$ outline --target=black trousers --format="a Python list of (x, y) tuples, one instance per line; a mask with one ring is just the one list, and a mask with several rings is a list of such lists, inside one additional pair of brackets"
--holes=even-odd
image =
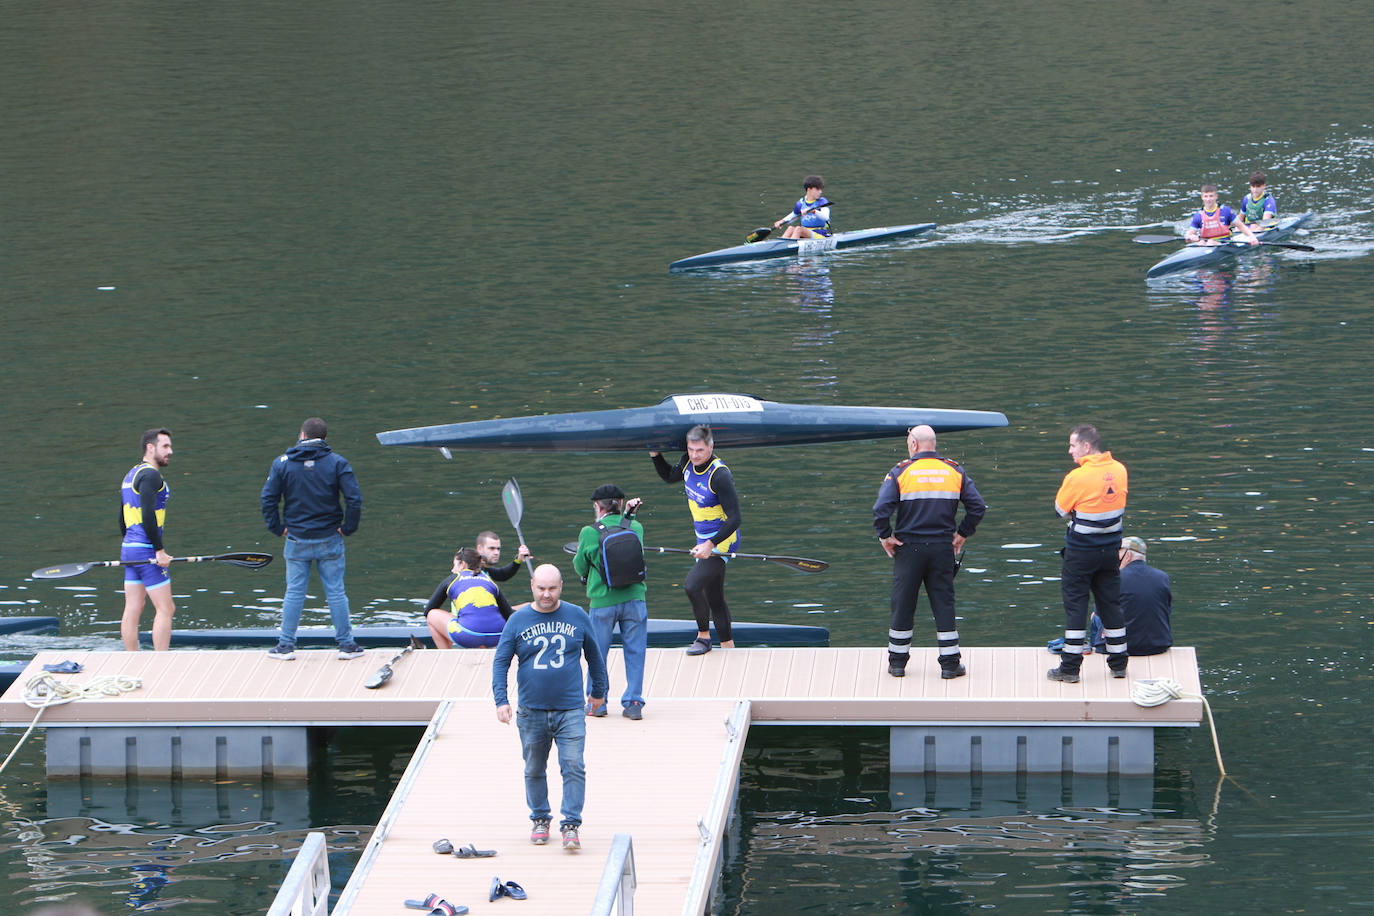
[(894, 557), (891, 599), (891, 617), (888, 649), (890, 662), (904, 666), (909, 656), (914, 624), (915, 610), (920, 589), (924, 587), (936, 625), (940, 664), (951, 668), (959, 663), (960, 655), (956, 625), (954, 581), (955, 557), (951, 541), (946, 539), (938, 542), (908, 542), (898, 546)]
[(1120, 605), (1119, 546), (1112, 545), (1099, 548), (1065, 547), (1061, 576), (1061, 591), (1065, 615), (1065, 646), (1061, 658), (1061, 666), (1076, 670), (1081, 664), (1086, 635), (1090, 596), (1103, 625), (1109, 666), (1119, 671), (1128, 663), (1124, 618)]
[(713, 556), (696, 562), (684, 580), (683, 589), (691, 603), (698, 630), (704, 632), (709, 630), (709, 622), (714, 621), (718, 640), (724, 642), (732, 640), (732, 622), (724, 592), (724, 582), (727, 562), (723, 557)]

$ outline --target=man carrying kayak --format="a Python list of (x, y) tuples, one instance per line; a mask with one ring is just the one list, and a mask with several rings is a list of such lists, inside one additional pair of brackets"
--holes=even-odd
[(1199, 192), (1204, 206), (1193, 215), (1190, 228), (1185, 235), (1187, 242), (1215, 245), (1230, 239), (1233, 231), (1238, 228), (1252, 247), (1260, 242), (1248, 225), (1242, 220), (1238, 220), (1234, 211), (1228, 206), (1218, 206), (1218, 190), (1216, 185), (1208, 184), (1202, 186)]
[(1249, 179), (1250, 191), (1242, 199), (1237, 215), (1242, 224), (1247, 225), (1277, 220), (1277, 203), (1272, 194), (1266, 191), (1267, 179), (1262, 171), (1254, 171)]
[(683, 482), (692, 516), (697, 542), (691, 553), (698, 560), (684, 580), (683, 589), (691, 602), (698, 629), (697, 639), (686, 649), (687, 655), (703, 655), (711, 650), (709, 623), (714, 620), (721, 648), (733, 648), (732, 622), (724, 592), (726, 562), (739, 548), (740, 505), (731, 472), (713, 453), (713, 440), (708, 427), (694, 426), (686, 435), (686, 453), (675, 467), (670, 467), (658, 451), (650, 451), (656, 471), (664, 482)]
[(791, 213), (775, 222), (772, 227), (777, 228), (794, 220), (800, 219), (799, 224), (788, 228), (782, 236), (787, 239), (807, 239), (815, 237), (829, 237), (832, 233), (830, 219), (830, 203), (822, 195), (824, 185), (823, 178), (818, 175), (809, 175), (804, 178), (804, 195), (795, 204)]

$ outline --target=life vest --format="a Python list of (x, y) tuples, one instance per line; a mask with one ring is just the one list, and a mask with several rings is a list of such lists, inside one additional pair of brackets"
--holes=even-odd
[(820, 230), (820, 234), (830, 235), (829, 202), (823, 197), (809, 203), (803, 196), (794, 207), (794, 212), (801, 214), (806, 208), (813, 207), (817, 208), (801, 215), (800, 225), (813, 231)]
[(1229, 221), (1223, 219), (1223, 209), (1219, 207), (1211, 212), (1204, 209), (1199, 211), (1201, 219), (1200, 237), (1204, 239), (1230, 237)]
[(1271, 195), (1267, 193), (1261, 196), (1259, 200), (1254, 199), (1252, 193), (1248, 193), (1243, 196), (1240, 209), (1246, 222), (1259, 222), (1263, 220), (1267, 211), (1276, 215), (1276, 203)]
[(165, 480), (157, 494), (153, 507), (143, 507), (137, 489), (137, 479), (142, 471), (154, 469), (152, 465), (146, 462), (141, 462), (133, 467), (124, 477), (121, 487), (121, 498), (123, 506), (123, 520), (126, 529), (122, 544), (128, 546), (152, 546), (143, 528), (144, 512), (149, 509), (155, 513), (156, 526), (160, 536), (165, 523), (166, 505), (171, 492)]
[(451, 611), (457, 623), (466, 631), (481, 635), (499, 634), (505, 625), (496, 598), (499, 587), (484, 573), (465, 570), (457, 575), (447, 589)]
[[(684, 483), (698, 543), (708, 541), (717, 534), (726, 515), (718, 497), (710, 488), (710, 478), (716, 468), (726, 468), (719, 458), (713, 458), (703, 471), (698, 472), (689, 460), (684, 469)], [(733, 554), (739, 547), (739, 531), (737, 530), (714, 548), (718, 551)]]

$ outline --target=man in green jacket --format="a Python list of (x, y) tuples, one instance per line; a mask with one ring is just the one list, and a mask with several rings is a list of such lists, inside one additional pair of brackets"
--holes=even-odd
[[(575, 570), (586, 585), (594, 641), (605, 658), (608, 654), (615, 625), (620, 626), (627, 683), (622, 697), (623, 715), (632, 720), (641, 720), (644, 703), (643, 679), (647, 646), (647, 609), (642, 550), (643, 526), (632, 517), (642, 503), (640, 497), (626, 500), (623, 491), (615, 484), (603, 484), (591, 496), (595, 517), (594, 524), (582, 528), (573, 562)], [(638, 564), (635, 570), (633, 543), (629, 545), (627, 561), (623, 531), (618, 534), (622, 541), (619, 547), (607, 547), (603, 556), (603, 531), (614, 537), (621, 528), (629, 530), (639, 542)], [(611, 580), (630, 579), (631, 583), (614, 587), (607, 582), (606, 562), (614, 564), (609, 574)], [(606, 716), (606, 705), (588, 711), (593, 716)]]

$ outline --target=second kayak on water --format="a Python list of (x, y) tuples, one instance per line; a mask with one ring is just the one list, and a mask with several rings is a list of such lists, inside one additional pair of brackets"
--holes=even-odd
[[(1171, 254), (1152, 266), (1147, 272), (1147, 279), (1216, 265), (1254, 247), (1243, 240), (1210, 245), (1190, 244)], [(1283, 241), (1304, 225), (1315, 215), (1311, 210), (1301, 215), (1284, 218), (1268, 229), (1260, 229), (1256, 234), (1261, 243)]]

